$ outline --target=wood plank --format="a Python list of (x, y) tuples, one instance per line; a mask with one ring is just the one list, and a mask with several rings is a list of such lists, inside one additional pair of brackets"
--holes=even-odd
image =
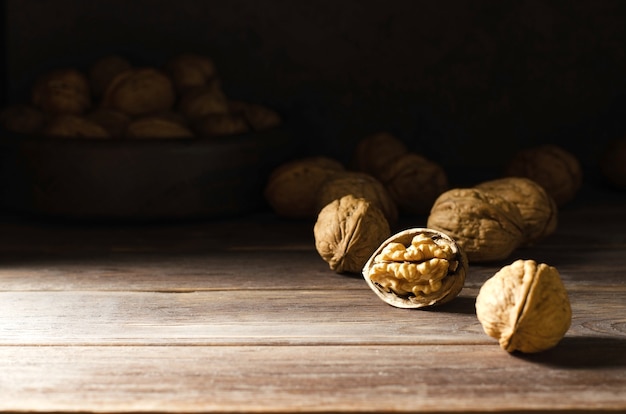
[[(373, 344), (489, 344), (495, 342), (485, 335), (476, 317), (474, 305), (477, 289), (467, 289), (453, 302), (432, 310), (408, 310), (390, 307), (366, 288), (352, 290), (203, 291), (183, 293), (134, 292), (0, 292), (0, 345), (143, 344), (147, 345), (164, 344), (307, 344), (314, 345), (350, 343)], [(577, 290), (570, 292), (574, 320), (568, 334), (574, 337), (610, 337), (626, 346), (626, 317), (623, 312), (626, 286), (603, 290)]]
[[(623, 342), (597, 342), (582, 338), (571, 338), (563, 348), (552, 353), (527, 357), (510, 355), (496, 347), (487, 345), (418, 345), (256, 346), (228, 346), (200, 347), (176, 346), (0, 347), (0, 410), (26, 412), (293, 412), (344, 412), (355, 411), (440, 412), (569, 410), (577, 412), (598, 412), (602, 410), (626, 410), (626, 360), (623, 353)], [(592, 346), (601, 352), (592, 356), (583, 352)]]

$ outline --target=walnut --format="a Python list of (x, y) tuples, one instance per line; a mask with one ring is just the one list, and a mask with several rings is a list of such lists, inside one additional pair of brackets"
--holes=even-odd
[(109, 84), (102, 99), (102, 107), (118, 110), (130, 116), (140, 116), (156, 112), (169, 110), (173, 107), (176, 97), (174, 88), (170, 79), (162, 72), (154, 68), (134, 68), (125, 71), (117, 75)]
[(276, 127), (282, 124), (282, 120), (279, 114), (273, 110), (265, 106), (241, 101), (235, 101), (231, 100), (229, 103), (229, 108), (231, 112), (243, 114), (244, 117), (253, 130), (258, 131), (268, 130)]
[(104, 128), (97, 124), (82, 117), (75, 115), (61, 115), (51, 119), (44, 127), (41, 132), (44, 136), (74, 138), (95, 138), (99, 139), (106, 138), (110, 138), (109, 134)]
[(475, 186), (475, 187), (485, 191), (492, 192), (513, 203), (518, 207), (523, 219), (524, 227), (524, 238), (523, 245), (530, 245), (553, 233), (557, 227), (558, 213), (558, 208), (553, 198), (537, 183), (527, 178), (519, 177), (507, 177), (483, 182)]
[(376, 205), (384, 214), (389, 224), (393, 227), (398, 221), (398, 210), (397, 206), (383, 185), (375, 178), (369, 174), (358, 172), (347, 171), (328, 179), (320, 188), (317, 195), (317, 205), (319, 210), (334, 200), (350, 194), (358, 198), (364, 198)]
[(48, 114), (59, 115), (65, 114), (74, 115), (80, 115), (86, 112), (91, 106), (91, 94), (88, 79), (83, 73), (75, 69), (60, 69), (49, 72), (41, 76), (36, 80), (32, 90), (32, 104)]
[(91, 89), (94, 96), (99, 97), (103, 95), (111, 81), (119, 74), (132, 68), (131, 62), (121, 56), (113, 54), (101, 57), (94, 62), (89, 69), (88, 73), (88, 77)]
[(379, 297), (390, 305), (402, 308), (418, 308), (443, 304), (455, 298), (461, 291), (465, 280), (468, 264), (467, 258), (461, 247), (451, 238), (442, 232), (425, 228), (413, 228), (398, 233), (385, 240), (372, 255), (363, 268), (363, 276), (370, 287)]
[(505, 175), (510, 176), (526, 177), (540, 184), (553, 198), (559, 207), (563, 206), (573, 199), (582, 185), (582, 168), (577, 158), (571, 153), (556, 145), (549, 144), (534, 147), (519, 151), (509, 160), (505, 167)]
[(332, 201), (321, 210), (314, 226), (314, 233), (316, 249), (322, 258), (328, 263), (330, 268), (338, 273), (360, 273), (365, 263), (381, 242), (390, 236), (390, 229), (383, 212), (367, 200), (347, 195), (339, 199)]
[(124, 135), (128, 138), (148, 138), (165, 139), (190, 138), (194, 137), (193, 132), (182, 123), (165, 116), (145, 116), (134, 120), (128, 125)]
[(448, 189), (448, 179), (442, 167), (436, 163), (416, 153), (406, 153), (396, 158), (377, 178), (383, 183), (398, 206), (401, 212), (416, 215), (427, 214), (436, 198), (443, 192)]
[(15, 104), (4, 108), (0, 114), (0, 124), (7, 130), (17, 133), (30, 135), (39, 131), (45, 123), (46, 117), (40, 110), (30, 105), (24, 104)]
[(626, 137), (609, 140), (602, 152), (600, 162), (600, 171), (609, 184), (619, 189), (626, 189)]
[(214, 62), (209, 57), (201, 55), (189, 53), (184, 53), (173, 57), (165, 64), (165, 70), (171, 78), (176, 89), (179, 93), (183, 93), (188, 89), (206, 85), (217, 78), (217, 71)]
[(324, 182), (338, 173), (346, 170), (339, 161), (323, 156), (313, 156), (287, 162), (279, 166), (271, 172), (264, 190), (264, 197), (275, 213), (281, 216), (291, 218), (315, 218), (318, 212), (317, 201), (317, 193)]
[(199, 137), (220, 137), (245, 133), (250, 131), (249, 126), (244, 117), (239, 114), (223, 113), (211, 113), (200, 117), (193, 122), (193, 128)]
[(229, 103), (226, 96), (218, 83), (211, 83), (211, 84), (190, 89), (181, 95), (178, 105), (178, 112), (190, 120), (197, 119), (209, 114), (225, 114), (230, 112)]
[(427, 220), (427, 227), (444, 232), (457, 241), (467, 255), (470, 262), (485, 262), (505, 259), (521, 244), (524, 239), (523, 229), (524, 225), (523, 219), (517, 206), (498, 195), (475, 188), (455, 188), (447, 191), (440, 195), (434, 203)]
[(84, 116), (86, 119), (95, 123), (107, 130), (110, 136), (120, 138), (124, 136), (127, 127), (131, 120), (129, 116), (119, 111), (105, 108), (98, 108)]
[(381, 132), (367, 136), (358, 142), (354, 152), (352, 163), (354, 168), (357, 170), (365, 172), (377, 178), (380, 178), (381, 173), (387, 170), (389, 165), (402, 155), (408, 152), (408, 149), (403, 142), (390, 133), (386, 132)]
[(519, 351), (526, 353), (540, 352), (556, 346), (566, 333), (571, 323), (571, 308), (567, 293), (556, 268), (545, 264), (538, 264), (532, 260), (518, 260), (501, 269), (483, 284), (476, 299), (476, 314), (486, 334), (498, 340), (502, 348), (509, 352)]

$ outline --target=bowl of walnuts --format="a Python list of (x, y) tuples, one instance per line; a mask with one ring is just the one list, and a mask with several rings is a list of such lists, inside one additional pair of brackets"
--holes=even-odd
[(1, 111), (0, 164), (1, 202), (6, 209), (30, 213), (81, 218), (116, 218), (149, 219), (223, 216), (252, 211), (261, 206), (265, 176), (277, 165), (292, 155), (293, 145), (281, 115), (265, 105), (230, 98), (223, 89), (213, 61), (207, 56), (195, 54), (178, 54), (159, 67), (134, 65), (121, 55), (107, 55), (96, 60), (85, 70), (69, 67), (45, 71), (33, 81), (28, 99), (24, 102), (9, 104)]

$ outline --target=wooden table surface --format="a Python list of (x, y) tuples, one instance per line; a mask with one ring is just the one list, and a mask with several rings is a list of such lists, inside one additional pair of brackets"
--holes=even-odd
[[(433, 310), (395, 309), (378, 299), (361, 277), (333, 273), (315, 252), (311, 222), (281, 220), (267, 212), (229, 219), (173, 223), (131, 224), (72, 223), (4, 215), (0, 220), (0, 411), (5, 412), (335, 412), (584, 411), (626, 411), (626, 194), (593, 190), (561, 210), (558, 231), (535, 247), (519, 250), (506, 262), (470, 266), (465, 286), (458, 299)], [(474, 301), (482, 283), (497, 270), (517, 258), (535, 259), (558, 268), (569, 294), (573, 312), (572, 326), (557, 348), (534, 355), (508, 354), (483, 332), (475, 314)], [(424, 226), (425, 218), (405, 219), (400, 226)]]

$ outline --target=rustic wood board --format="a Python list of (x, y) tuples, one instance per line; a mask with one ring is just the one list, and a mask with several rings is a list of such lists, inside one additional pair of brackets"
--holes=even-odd
[[(379, 300), (358, 275), (337, 275), (316, 255), (310, 222), (281, 220), (266, 214), (217, 221), (131, 225), (75, 224), (7, 217), (0, 219), (0, 412), (192, 412), (370, 412), (374, 411), (423, 412), (497, 411), (502, 412), (626, 412), (626, 199), (619, 197), (600, 202), (593, 198), (563, 210), (558, 231), (539, 245), (517, 251), (505, 262), (470, 266), (467, 282), (458, 299), (434, 310), (395, 309)], [(572, 326), (557, 348), (535, 355), (508, 354), (486, 335), (475, 316), (474, 301), (482, 283), (503, 265), (519, 257), (532, 258), (558, 267), (569, 294), (573, 311)], [(422, 225), (419, 218), (401, 225)]]

